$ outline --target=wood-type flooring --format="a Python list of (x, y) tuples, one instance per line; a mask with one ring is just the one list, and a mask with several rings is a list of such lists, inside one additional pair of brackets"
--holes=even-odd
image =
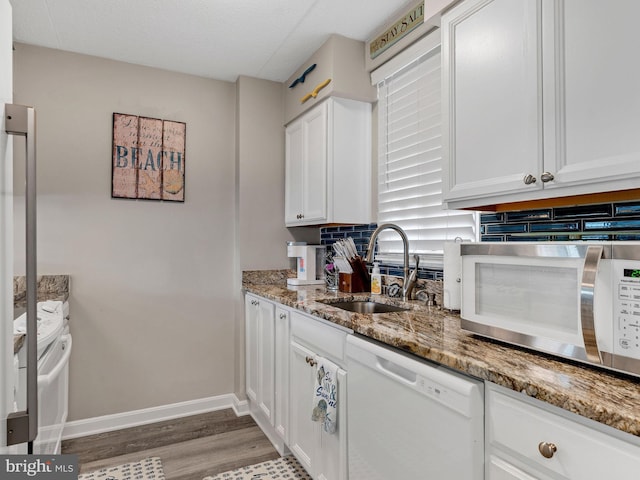
[(77, 454), (81, 474), (119, 464), (138, 461), (144, 458), (157, 456), (161, 458), (166, 480), (201, 480), (205, 477), (237, 468), (278, 458), (278, 453), (249, 415), (238, 417), (229, 409), (146, 425), (62, 441), (62, 454)]

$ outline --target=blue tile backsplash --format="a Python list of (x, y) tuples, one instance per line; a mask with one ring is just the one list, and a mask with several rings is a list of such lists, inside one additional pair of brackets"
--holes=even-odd
[[(338, 240), (348, 237), (353, 238), (355, 244), (359, 255), (365, 257), (368, 244), (372, 234), (377, 227), (377, 224), (369, 224), (367, 225), (325, 227), (321, 228), (320, 234), (321, 240), (321, 244), (329, 246)], [(439, 280), (443, 278), (441, 269), (425, 268), (420, 267), (418, 270), (418, 278), (429, 280)], [(381, 274), (403, 277), (403, 268), (396, 265), (390, 265), (380, 264)]]
[[(624, 241), (640, 240), (640, 200), (635, 202), (611, 203), (566, 207), (549, 208), (519, 211), (480, 214), (480, 241), (485, 242), (554, 241), (592, 240), (597, 241), (617, 240)], [(370, 238), (377, 224), (325, 227), (320, 229), (321, 244), (329, 246), (337, 240), (348, 237), (354, 238), (359, 255), (364, 256)], [(442, 271), (434, 268), (419, 268), (418, 278), (430, 280), (442, 280)], [(380, 269), (383, 275), (403, 276), (402, 267), (382, 264)]]
[(506, 241), (557, 241), (580, 240), (640, 240), (640, 201), (636, 202), (612, 203), (542, 209), (514, 212), (481, 214), (481, 241), (501, 242)]

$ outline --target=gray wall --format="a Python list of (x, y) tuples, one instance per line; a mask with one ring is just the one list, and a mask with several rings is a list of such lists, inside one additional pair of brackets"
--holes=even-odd
[[(283, 164), (281, 128), (270, 126), (268, 132), (257, 117), (255, 124), (239, 122), (241, 129), (236, 146), (236, 85), (228, 83), (43, 48), (18, 44), (15, 52), (14, 101), (37, 107), (39, 273), (69, 273), (71, 277), (71, 332), (75, 341), (70, 366), (70, 421), (230, 393), (237, 390), (243, 337), (238, 309), (239, 268), (287, 267), (282, 200)], [(128, 113), (186, 122), (186, 203), (110, 199), (112, 112)], [(16, 275), (23, 271), (24, 252), (19, 247), (23, 229), (18, 218), (16, 226)], [(279, 108), (276, 99), (259, 95), (265, 108)], [(262, 237), (259, 227), (282, 224)], [(256, 173), (238, 186), (237, 174)], [(246, 112), (253, 119), (263, 106), (255, 105)], [(16, 216), (20, 218), (23, 201), (16, 199)], [(246, 92), (261, 92), (258, 83)], [(265, 247), (276, 242), (272, 255)], [(251, 210), (253, 201), (261, 210)], [(251, 170), (254, 161), (260, 170)], [(16, 179), (23, 174), (18, 166)], [(259, 137), (250, 134), (255, 127)]]
[[(237, 257), (239, 261), (238, 270), (253, 270), (290, 268), (292, 264), (286, 253), (286, 242), (295, 239), (284, 226), (284, 138), (282, 84), (248, 77), (240, 76), (236, 83), (237, 118), (236, 154), (237, 188)], [(238, 396), (244, 397), (244, 322), (243, 297), (240, 293), (241, 284), (238, 277), (236, 301), (236, 343), (239, 347), (236, 354), (236, 380), (235, 391)]]
[[(237, 82), (238, 142), (239, 193), (238, 220), (241, 269), (269, 269), (288, 268), (289, 262), (286, 251), (286, 242), (294, 239), (284, 227), (284, 179), (285, 175), (284, 158), (284, 132), (282, 106), (282, 84), (241, 76)], [(264, 148), (273, 143), (274, 138), (280, 142), (272, 148)]]

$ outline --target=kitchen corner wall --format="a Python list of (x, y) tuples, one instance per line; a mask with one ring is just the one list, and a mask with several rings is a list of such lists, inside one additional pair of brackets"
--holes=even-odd
[[(37, 112), (38, 186), (38, 261), (40, 274), (71, 274), (70, 327), (74, 342), (70, 365), (70, 398), (69, 421), (227, 394), (234, 392), (235, 330), (235, 298), (238, 294), (236, 256), (236, 159), (235, 144), (236, 88), (234, 84), (39, 47), (17, 44), (14, 54), (14, 102), (34, 106)], [(186, 201), (182, 203), (110, 199), (111, 178), (112, 112), (129, 113), (186, 123)], [(24, 271), (24, 252), (19, 250), (23, 233), (22, 162), (16, 158), (16, 275)]]
[[(239, 264), (235, 270), (239, 272), (246, 270), (276, 270), (289, 268), (291, 264), (286, 251), (286, 243), (294, 238), (285, 227), (284, 212), (284, 193), (285, 165), (282, 84), (248, 77), (240, 76), (236, 83), (236, 176), (238, 180), (236, 194), (237, 213), (236, 224), (237, 231), (236, 256)], [(239, 398), (244, 398), (244, 298), (241, 292), (241, 276), (234, 277), (236, 310), (236, 343), (235, 368), (236, 374), (234, 391)]]

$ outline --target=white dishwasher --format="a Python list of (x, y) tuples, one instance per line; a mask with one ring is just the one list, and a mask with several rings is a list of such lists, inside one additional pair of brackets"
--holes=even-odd
[(484, 476), (484, 429), (483, 386), (481, 382), (361, 338), (351, 334), (347, 339), (347, 403), (349, 480), (431, 479), (436, 480), (481, 480)]

